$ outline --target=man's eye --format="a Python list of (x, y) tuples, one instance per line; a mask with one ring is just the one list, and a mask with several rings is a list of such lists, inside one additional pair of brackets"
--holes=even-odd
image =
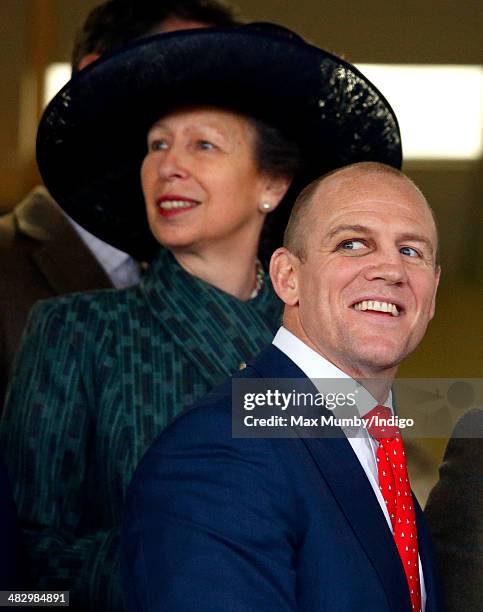
[(359, 250), (365, 248), (366, 246), (364, 242), (360, 240), (354, 239), (350, 239), (352, 240), (347, 240), (342, 242), (338, 247), (344, 250)]
[(205, 140), (199, 140), (197, 143), (199, 149), (206, 150), (210, 150), (215, 148), (215, 146), (212, 142)]
[(167, 150), (168, 146), (167, 142), (164, 140), (158, 139), (154, 139), (156, 140), (152, 140), (149, 144), (149, 150), (152, 151)]
[(411, 247), (407, 246), (405, 246), (400, 248), (400, 252), (404, 255), (408, 256), (409, 257), (419, 257), (419, 252), (415, 249)]

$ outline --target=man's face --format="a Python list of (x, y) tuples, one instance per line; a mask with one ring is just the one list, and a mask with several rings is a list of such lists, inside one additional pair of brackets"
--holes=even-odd
[(295, 307), (296, 333), (309, 345), (351, 376), (372, 376), (393, 370), (419, 344), (434, 313), (435, 297), (440, 272), (435, 263), (437, 236), (432, 216), (421, 194), (408, 182), (396, 176), (351, 170), (332, 177), (322, 184), (314, 195), (307, 220), (304, 263), (296, 260), (295, 273), (298, 303)]

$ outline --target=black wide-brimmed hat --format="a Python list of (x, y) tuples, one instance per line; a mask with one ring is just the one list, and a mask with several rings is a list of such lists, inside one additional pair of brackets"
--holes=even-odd
[[(144, 38), (92, 64), (74, 76), (49, 104), (40, 122), (37, 139), (37, 159), (42, 178), (53, 197), (71, 217), (95, 235), (141, 260), (150, 261), (159, 247), (148, 227), (140, 181), (140, 168), (146, 152), (146, 135), (152, 124), (172, 109), (180, 106), (207, 105), (232, 109), (258, 118), (280, 129), (285, 136), (297, 142), (303, 151), (304, 167), (294, 184), (297, 190), (324, 172), (358, 161), (377, 161), (400, 168), (402, 160), (400, 135), (395, 115), (385, 98), (356, 68), (338, 57), (309, 44), (290, 31), (271, 24), (252, 24), (238, 27), (181, 31)], [(289, 196), (278, 210), (270, 214), (272, 247), (280, 243), (293, 199)]]

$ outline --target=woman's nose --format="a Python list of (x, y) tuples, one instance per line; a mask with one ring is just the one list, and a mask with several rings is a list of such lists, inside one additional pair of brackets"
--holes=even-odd
[(161, 156), (158, 162), (158, 171), (161, 178), (168, 181), (187, 177), (189, 173), (187, 163), (186, 156), (175, 147), (171, 147)]

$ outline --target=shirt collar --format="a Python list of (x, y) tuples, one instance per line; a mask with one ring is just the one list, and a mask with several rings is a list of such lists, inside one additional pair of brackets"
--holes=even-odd
[(130, 255), (120, 250), (101, 240), (86, 230), (67, 215), (65, 216), (79, 235), (82, 240), (94, 255), (102, 267), (109, 276), (118, 268), (131, 258)]
[[(350, 380), (351, 377), (332, 363), (311, 348), (291, 332), (282, 326), (279, 329), (273, 340), (273, 344), (290, 358), (307, 376), (321, 392), (323, 379), (343, 379)], [(357, 407), (360, 415), (364, 415), (378, 404), (375, 398), (361, 385), (354, 381), (357, 391)], [(393, 412), (392, 390), (384, 404)], [(318, 380), (322, 381), (318, 384)]]

